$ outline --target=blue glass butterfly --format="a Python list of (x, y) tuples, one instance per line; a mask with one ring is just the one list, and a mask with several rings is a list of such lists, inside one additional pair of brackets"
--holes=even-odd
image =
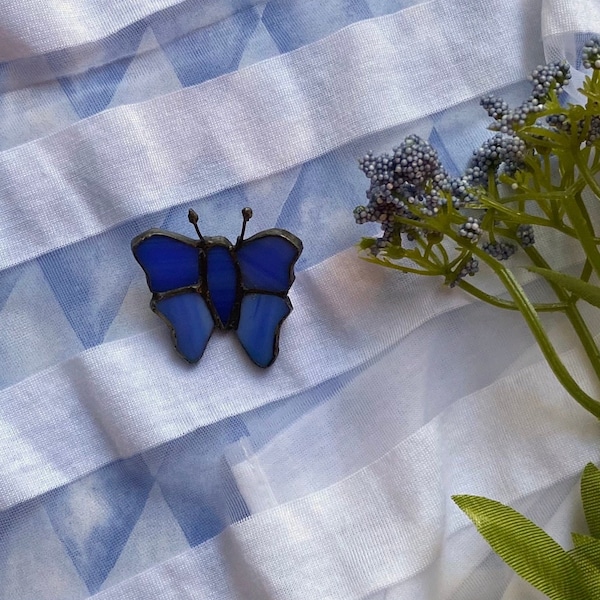
[(150, 305), (152, 310), (164, 319), (170, 327), (176, 351), (188, 362), (195, 363), (201, 358), (214, 328), (235, 330), (243, 348), (254, 363), (261, 367), (269, 367), (277, 357), (280, 326), (293, 308), (287, 294), (295, 278), (293, 268), (302, 251), (302, 242), (290, 232), (279, 229), (268, 229), (244, 240), (245, 227), (252, 216), (252, 210), (244, 207), (242, 231), (234, 246), (226, 237), (203, 237), (198, 226), (198, 215), (191, 209), (187, 217), (196, 229), (198, 240), (159, 229), (151, 229), (135, 237), (132, 241), (133, 254), (146, 273), (148, 286), (153, 295)]

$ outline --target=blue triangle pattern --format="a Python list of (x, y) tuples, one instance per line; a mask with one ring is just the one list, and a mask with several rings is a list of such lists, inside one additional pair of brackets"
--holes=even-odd
[(0, 511), (0, 566), (6, 560), (10, 560), (10, 555), (5, 552), (8, 545), (8, 541), (14, 533), (19, 528), (19, 524), (28, 521), (26, 520), (42, 506), (42, 500), (38, 497), (16, 505), (4, 510)]
[(48, 63), (55, 72), (59, 82), (79, 117), (86, 118), (103, 110), (109, 105), (129, 66), (135, 55), (147, 26), (143, 20), (137, 22), (98, 42), (99, 47), (95, 52), (100, 55), (105, 54), (107, 58), (107, 63), (70, 76), (63, 76), (62, 73), (69, 72), (71, 63), (77, 64), (78, 54), (78, 47), (71, 48), (48, 54)]
[(440, 160), (442, 164), (451, 176), (460, 176), (460, 170), (455, 163), (447, 149), (443, 139), (440, 135), (438, 131), (434, 126), (431, 131), (428, 140), (429, 142), (437, 152)]
[(7, 62), (0, 62), (0, 93), (4, 92), (5, 83), (9, 67), (9, 63)]
[(366, 187), (364, 175), (358, 170), (356, 160), (343, 149), (343, 151), (330, 153), (304, 164), (294, 186), (283, 207), (276, 226), (291, 231), (303, 241), (304, 249), (297, 264), (296, 270), (303, 270), (355, 244), (364, 233), (354, 221), (352, 214), (353, 207), (364, 201)]
[(10, 295), (16, 283), (23, 273), (26, 267), (23, 265), (19, 265), (0, 272), (0, 311), (1, 311), (6, 301)]
[(262, 15), (262, 20), (281, 53), (288, 52), (323, 38), (346, 26), (361, 20), (367, 19), (373, 16), (368, 5), (365, 0), (330, 0), (326, 3), (319, 0), (273, 0), (266, 5)]
[(73, 329), (86, 349), (95, 346), (102, 342), (119, 309), (131, 282), (139, 268), (133, 257), (130, 247), (131, 239), (146, 229), (148, 217), (126, 223), (114, 229), (87, 240), (54, 251), (38, 259), (40, 265), (53, 292)]
[(236, 70), (248, 42), (251, 38), (259, 22), (259, 15), (254, 7), (246, 7), (228, 18), (172, 40), (172, 24), (162, 19), (152, 23), (152, 28), (156, 38), (173, 67), (182, 85), (186, 87), (206, 81)]
[(278, 401), (269, 403), (246, 413), (244, 417), (247, 427), (251, 433), (252, 448), (256, 452), (270, 442), (281, 432), (289, 428), (303, 417), (308, 414), (319, 406), (323, 405), (354, 379), (365, 369), (364, 365), (356, 369), (350, 370), (297, 394)]
[(160, 487), (164, 498), (179, 524), (190, 545), (195, 546), (219, 534), (226, 526), (250, 515), (249, 511), (238, 489), (233, 476), (223, 456), (224, 448), (249, 434), (240, 417), (232, 417), (189, 434), (169, 444), (166, 455), (156, 476), (156, 480)]
[(115, 564), (143, 510), (154, 482), (145, 462), (139, 457), (117, 461), (69, 485), (49, 493), (44, 499), (44, 506), (54, 529), (83, 580), (92, 594), (97, 592)]
[(429, 0), (367, 0), (374, 17), (377, 17), (394, 13), (425, 2)]

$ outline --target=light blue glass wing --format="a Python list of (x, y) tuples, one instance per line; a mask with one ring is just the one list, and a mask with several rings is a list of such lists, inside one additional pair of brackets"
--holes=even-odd
[(207, 267), (206, 278), (211, 301), (220, 320), (223, 328), (227, 328), (232, 316), (233, 308), (237, 297), (238, 289), (238, 276), (233, 257), (228, 247), (224, 245), (218, 245), (207, 250)]
[(167, 321), (172, 330), (172, 335), (176, 349), (188, 362), (195, 363), (201, 358), (214, 328), (214, 320), (204, 298), (197, 292), (191, 291), (177, 294), (154, 300), (152, 305), (153, 309)]
[(198, 284), (200, 276), (199, 253), (195, 240), (156, 229), (146, 232), (135, 238), (132, 242), (132, 250), (135, 257), (146, 273), (149, 288), (153, 292), (165, 292), (184, 287)]
[(263, 368), (272, 365), (278, 353), (278, 346), (279, 330), (282, 323), (292, 310), (291, 304), (288, 298), (269, 294), (249, 293), (242, 299), (237, 335), (244, 349), (253, 362)]
[(243, 242), (237, 253), (243, 285), (247, 290), (263, 290), (273, 292), (286, 292), (290, 287), (294, 279), (293, 266), (302, 251), (302, 245), (299, 239), (288, 232), (273, 229), (264, 231)]

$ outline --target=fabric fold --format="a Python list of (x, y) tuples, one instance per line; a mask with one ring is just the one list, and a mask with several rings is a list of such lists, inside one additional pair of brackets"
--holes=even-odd
[[(173, 600), (183, 597), (237, 600), (329, 598), (333, 600), (357, 600), (382, 589), (410, 580), (432, 564), (452, 576), (415, 589), (410, 597), (403, 593), (393, 597), (414, 599), (449, 598), (480, 561), (486, 545), (464, 515), (451, 503), (450, 494), (467, 493), (484, 495), (510, 504), (575, 476), (587, 461), (600, 459), (597, 443), (598, 423), (579, 408), (557, 383), (552, 382), (546, 364), (540, 362), (457, 402), (375, 462), (326, 489), (260, 513), (228, 528), (223, 534), (160, 565), (92, 597), (96, 600), (142, 600), (149, 597)], [(577, 353), (570, 352), (562, 357), (582, 381), (586, 379)], [(519, 409), (515, 406), (517, 394), (530, 400)], [(529, 477), (521, 476), (525, 467)]]
[(2, 2), (2, 22), (0, 26), (0, 62), (33, 56), (100, 40), (156, 12), (178, 4), (183, 0), (133, 0), (92, 3), (69, 0), (56, 4), (51, 4), (41, 1), (28, 2), (25, 11), (22, 3), (8, 1)]
[[(149, 332), (98, 346), (0, 391), (0, 444), (9, 450), (0, 456), (0, 510), (65, 484), (116, 459), (132, 456), (211, 423), (293, 395), (366, 363), (433, 316), (465, 304), (469, 299), (439, 287), (431, 289), (429, 280), (407, 281), (359, 260), (353, 249), (299, 274), (289, 294), (295, 309), (282, 328), (279, 359), (268, 371), (250, 365), (234, 334), (213, 335), (201, 363), (192, 367), (175, 355), (167, 328), (162, 326)], [(369, 292), (378, 289), (378, 303), (373, 303)], [(356, 275), (353, 281), (344, 276), (351, 268)], [(338, 301), (340, 294), (346, 298), (342, 307)], [(396, 302), (401, 295), (405, 302)]]
[[(527, 40), (539, 37), (539, 6), (537, 2), (502, 3), (471, 0), (466, 5), (438, 1), (421, 4), (389, 16), (362, 21), (337, 32), (324, 39), (217, 79), (139, 104), (117, 107), (83, 120), (56, 133), (0, 153), (0, 194), (5, 200), (0, 209), (0, 268), (7, 268), (115, 227), (120, 223), (289, 169), (360, 137), (415, 120), (525, 78), (531, 64), (537, 62), (537, 51)], [(458, 70), (468, 76), (449, 84), (437, 74)], [(482, 37), (496, 40), (492, 48), (475, 42)], [(21, 240), (35, 238), (36, 244), (22, 244)], [(421, 46), (427, 40), (427, 52)]]

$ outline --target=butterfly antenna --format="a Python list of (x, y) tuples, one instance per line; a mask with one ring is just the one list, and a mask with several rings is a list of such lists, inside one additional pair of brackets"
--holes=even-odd
[(199, 229), (198, 224), (199, 217), (197, 213), (192, 209), (189, 209), (188, 215), (188, 219), (191, 224), (193, 224), (194, 227), (199, 238), (201, 242), (204, 242), (204, 239)]
[(252, 209), (248, 207), (244, 207), (242, 211), (243, 220), (242, 229), (236, 245), (240, 245), (243, 240), (245, 233), (246, 225), (248, 221), (252, 218), (253, 214)]

